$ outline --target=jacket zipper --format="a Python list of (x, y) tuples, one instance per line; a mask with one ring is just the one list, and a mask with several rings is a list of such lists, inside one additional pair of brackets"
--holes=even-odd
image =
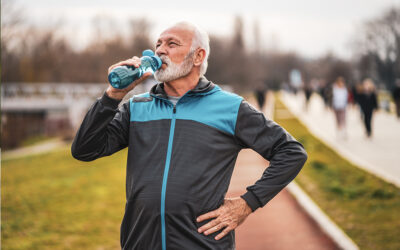
[(171, 123), (169, 136), (167, 152), (167, 156), (164, 171), (162, 184), (161, 197), (161, 212), (160, 210), (161, 218), (161, 222), (162, 250), (166, 250), (166, 238), (165, 217), (165, 203), (166, 191), (168, 175), (171, 160), (173, 141), (175, 127), (176, 115), (176, 105), (174, 105), (173, 110)]

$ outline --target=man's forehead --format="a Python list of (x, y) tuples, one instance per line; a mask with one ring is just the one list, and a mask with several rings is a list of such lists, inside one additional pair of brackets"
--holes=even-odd
[(178, 40), (182, 41), (183, 40), (192, 40), (193, 35), (193, 31), (191, 30), (178, 27), (174, 27), (170, 28), (161, 33), (158, 39), (158, 41), (175, 39)]

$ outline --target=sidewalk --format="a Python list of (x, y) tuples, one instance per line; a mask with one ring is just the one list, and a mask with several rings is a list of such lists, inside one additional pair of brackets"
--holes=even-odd
[(31, 146), (17, 148), (12, 150), (4, 151), (1, 152), (1, 160), (8, 160), (18, 158), (25, 156), (28, 156), (40, 154), (55, 150), (63, 147), (67, 145), (67, 143), (61, 139), (59, 138), (54, 138), (36, 144)]
[(318, 95), (314, 93), (310, 100), (307, 112), (304, 107), (304, 94), (293, 95), (288, 93), (282, 92), (281, 99), (293, 114), (315, 135), (344, 157), (355, 164), (395, 185), (400, 186), (400, 156), (399, 152), (400, 144), (400, 123), (395, 116), (386, 113), (383, 111), (376, 112), (373, 118), (373, 135), (372, 139), (367, 139), (365, 135), (365, 130), (358, 109), (349, 107), (347, 111), (347, 140), (339, 139), (336, 133), (336, 127), (335, 118), (333, 112), (325, 108), (322, 98)]

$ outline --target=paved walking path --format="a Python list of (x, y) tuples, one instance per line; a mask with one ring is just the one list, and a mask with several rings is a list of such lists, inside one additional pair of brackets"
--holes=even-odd
[(55, 139), (50, 139), (40, 143), (31, 146), (23, 147), (7, 151), (3, 151), (1, 155), (1, 159), (4, 160), (8, 160), (22, 157), (27, 156), (45, 153), (51, 151), (59, 149), (67, 145), (67, 143), (61, 139), (59, 138), (53, 138)]
[(349, 107), (347, 111), (347, 139), (343, 139), (337, 136), (335, 118), (333, 112), (325, 107), (322, 99), (318, 94), (313, 94), (307, 110), (305, 109), (304, 100), (304, 94), (293, 95), (282, 91), (281, 96), (282, 100), (293, 114), (305, 124), (311, 132), (322, 140), (344, 157), (357, 165), (374, 174), (400, 187), (400, 121), (394, 116), (382, 111), (375, 113), (372, 121), (373, 131), (373, 136), (370, 140), (365, 136), (365, 132), (358, 108), (354, 107)]
[[(291, 250), (295, 249), (322, 250), (338, 249), (331, 239), (325, 235), (315, 222), (306, 213), (292, 196), (285, 188), (263, 208), (259, 209), (248, 217), (244, 223), (236, 229), (236, 250)], [(246, 191), (246, 187), (252, 184), (261, 177), (263, 172), (268, 165), (268, 162), (255, 152), (249, 149), (241, 151), (238, 158), (228, 192), (227, 197), (238, 197)], [(267, 105), (266, 114), (267, 118), (271, 116), (271, 112)]]

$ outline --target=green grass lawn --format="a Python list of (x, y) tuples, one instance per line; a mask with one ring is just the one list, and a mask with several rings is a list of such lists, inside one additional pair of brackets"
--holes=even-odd
[(2, 161), (2, 187), (1, 191), (2, 199), (1, 229), (2, 243), (2, 249), (119, 249), (119, 234), (120, 224), (124, 213), (125, 199), (125, 185), (126, 149), (110, 157), (88, 163), (80, 162), (72, 158), (69, 148), (62, 150), (40, 155), (21, 158), (13, 160)]
[(275, 120), (305, 146), (309, 157), (307, 163), (296, 179), (297, 182), (320, 207), (352, 238), (361, 249), (400, 249), (400, 189), (360, 169), (344, 159), (320, 141), (311, 135), (308, 131), (294, 116), (290, 116), (286, 108), (278, 98), (275, 105)]

